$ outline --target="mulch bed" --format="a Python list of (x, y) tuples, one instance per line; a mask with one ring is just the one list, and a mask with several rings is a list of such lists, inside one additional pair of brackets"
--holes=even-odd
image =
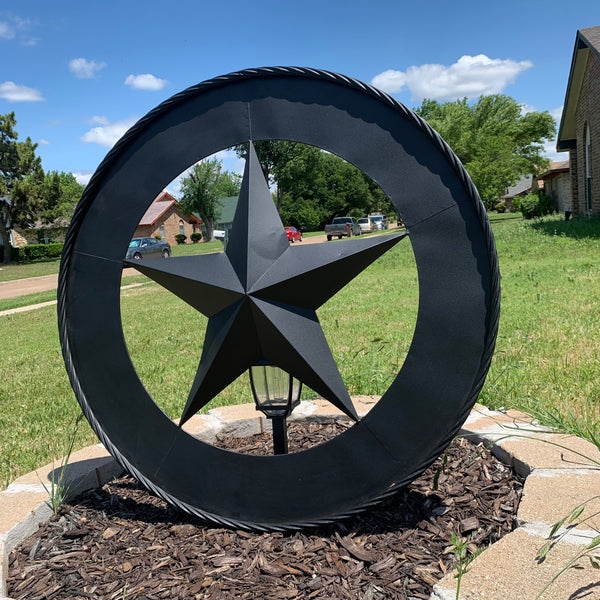
[[(10, 555), (8, 594), (13, 599), (148, 599), (177, 598), (211, 600), (282, 599), (428, 599), (434, 584), (457, 565), (450, 534), (454, 533), (467, 541), (469, 554), (492, 543), (513, 529), (523, 486), (508, 467), (497, 461), (486, 448), (458, 439), (418, 480), (374, 509), (334, 525), (290, 533), (252, 533), (212, 527), (174, 509), (139, 487), (129, 475), (86, 493), (68, 505)], [(298, 449), (335, 435), (344, 426), (339, 424), (318, 425), (314, 423), (290, 426), (290, 448)], [(220, 440), (220, 444), (243, 452), (270, 453), (270, 434), (263, 434), (246, 438)]]

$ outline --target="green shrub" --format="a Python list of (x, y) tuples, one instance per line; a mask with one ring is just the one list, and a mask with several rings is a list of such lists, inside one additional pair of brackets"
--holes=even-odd
[(202, 234), (199, 232), (193, 232), (190, 237), (192, 243), (198, 243), (202, 238)]
[(550, 214), (554, 212), (554, 205), (552, 199), (548, 196), (540, 193), (538, 194), (530, 194), (520, 198), (515, 198), (515, 208), (521, 211), (525, 219), (531, 219), (537, 217), (541, 217)]
[(27, 262), (36, 260), (58, 258), (62, 255), (63, 243), (52, 243), (50, 244), (32, 244), (20, 247), (19, 249), (19, 255), (17, 260), (20, 262)]
[(187, 236), (183, 234), (176, 234), (175, 237), (176, 243), (180, 245), (180, 244), (184, 244), (186, 239), (187, 239)]
[[(29, 262), (39, 260), (45, 260), (59, 258), (61, 255), (63, 248), (63, 243), (52, 243), (50, 244), (31, 244), (19, 247), (20, 248), (11, 248), (11, 262)], [(0, 245), (0, 261), (3, 261), (4, 257), (4, 247)]]
[(539, 216), (549, 215), (555, 212), (555, 208), (554, 203), (551, 197), (539, 191), (539, 200), (538, 204)]
[(499, 213), (505, 213), (506, 211), (506, 203), (503, 201), (499, 201), (494, 207), (495, 211)]
[(162, 238), (161, 234), (155, 234), (153, 237), (159, 241), (163, 240), (162, 239)]

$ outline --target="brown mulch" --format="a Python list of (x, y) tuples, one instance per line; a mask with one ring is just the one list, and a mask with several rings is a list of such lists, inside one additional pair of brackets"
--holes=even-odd
[[(251, 533), (212, 527), (174, 509), (139, 487), (128, 475), (80, 496), (9, 555), (8, 595), (14, 599), (148, 599), (177, 598), (210, 600), (283, 599), (428, 599), (434, 584), (455, 568), (456, 558), (452, 552), (452, 532), (467, 541), (469, 554), (489, 545), (514, 528), (522, 485), (509, 468), (498, 462), (483, 446), (476, 447), (464, 440), (455, 440), (441, 458), (409, 486), (374, 509), (334, 525), (290, 533)], [(310, 424), (290, 426), (290, 449), (312, 444), (338, 432), (341, 424), (318, 425)], [(270, 434), (219, 442), (240, 451), (260, 453), (270, 452)]]

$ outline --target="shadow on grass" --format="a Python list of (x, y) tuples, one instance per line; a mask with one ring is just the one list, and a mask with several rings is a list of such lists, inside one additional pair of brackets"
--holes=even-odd
[(576, 239), (600, 239), (600, 217), (595, 217), (589, 218), (583, 217), (579, 217), (568, 220), (535, 220), (530, 223), (533, 229), (547, 235), (556, 236), (564, 236)]

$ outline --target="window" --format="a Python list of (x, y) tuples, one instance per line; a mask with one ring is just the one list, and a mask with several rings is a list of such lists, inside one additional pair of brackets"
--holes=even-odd
[(183, 220), (180, 220), (179, 223), (179, 233), (183, 235), (185, 234), (184, 228), (184, 224)]
[(592, 208), (591, 187), (591, 140), (589, 124), (586, 124), (585, 129), (585, 187), (586, 209), (588, 213), (591, 213)]
[(165, 238), (165, 234), (164, 225), (160, 225), (159, 229), (159, 233), (161, 237), (162, 240), (166, 239)]

